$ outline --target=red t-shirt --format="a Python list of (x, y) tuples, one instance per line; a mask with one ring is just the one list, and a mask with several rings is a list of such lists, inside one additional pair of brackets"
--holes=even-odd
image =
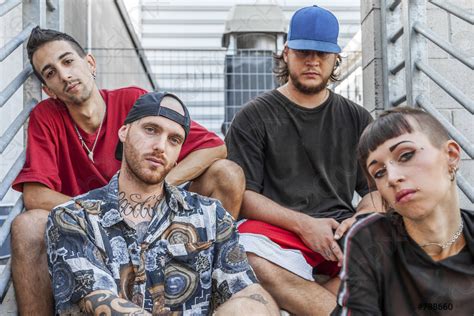
[[(115, 159), (115, 150), (118, 140), (118, 129), (122, 126), (126, 116), (136, 100), (147, 91), (137, 87), (128, 87), (115, 90), (101, 90), (100, 92), (107, 106), (106, 113), (94, 152), (94, 164), (89, 160), (86, 150), (82, 145), (79, 139), (72, 120), (66, 107), (63, 102), (50, 98), (39, 103), (30, 114), (25, 165), (11, 187), (18, 191), (22, 191), (24, 182), (40, 182), (55, 191), (71, 196), (75, 196), (106, 185), (110, 179), (120, 168), (120, 161)], [(190, 132), (182, 148), (178, 162), (194, 150), (219, 146), (224, 143), (220, 138), (200, 125), (192, 121)], [(78, 126), (79, 131), (88, 147), (92, 148), (98, 132), (92, 134), (88, 134)]]

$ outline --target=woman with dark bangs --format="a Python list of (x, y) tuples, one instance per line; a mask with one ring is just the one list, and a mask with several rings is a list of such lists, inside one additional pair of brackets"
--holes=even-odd
[(378, 213), (367, 216), (356, 223), (349, 232), (345, 244), (345, 255), (341, 276), (342, 281), (338, 296), (338, 305), (332, 315), (474, 315), (474, 212), (460, 209), (457, 189), (455, 180), (461, 154), (460, 146), (449, 137), (443, 126), (429, 114), (420, 110), (406, 107), (386, 111), (365, 129), (359, 143), (359, 160), (370, 184), (378, 189), (388, 211), (384, 214)]

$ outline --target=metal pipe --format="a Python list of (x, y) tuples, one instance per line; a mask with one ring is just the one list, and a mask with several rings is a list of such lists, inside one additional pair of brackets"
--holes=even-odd
[(462, 8), (446, 1), (434, 0), (429, 0), (429, 2), (452, 14), (465, 21), (471, 24), (472, 26), (474, 23), (474, 14), (470, 13), (467, 13), (470, 11)]
[(1, 93), (0, 91), (0, 108), (4, 106), (4, 105), (10, 98), (21, 86), (28, 78), (33, 72), (31, 65), (27, 65), (8, 85)]
[(419, 60), (415, 61), (416, 68), (424, 73), (430, 78), (441, 88), (446, 91), (449, 95), (455, 99), (462, 105), (472, 114), (474, 114), (474, 100), (470, 99), (465, 95), (460, 90), (447, 80), (445, 79), (431, 67), (424, 63)]
[(26, 154), (24, 150), (19, 156), (5, 176), (3, 180), (0, 184), (0, 200), (2, 200), (8, 191), (10, 189), (11, 185), (21, 170), (24, 164), (26, 158)]
[(36, 105), (38, 102), (37, 100), (33, 99), (26, 104), (24, 108), (10, 125), (3, 134), (0, 138), (0, 154), (2, 154), (7, 147), (28, 118), (31, 111)]
[(394, 11), (397, 6), (401, 3), (401, 0), (394, 0), (390, 5), (389, 7), (388, 7), (390, 11)]
[(48, 11), (52, 12), (56, 10), (57, 9), (56, 7), (51, 0), (46, 0), (46, 4)]
[(419, 106), (432, 115), (446, 128), (448, 132), (454, 140), (456, 140), (466, 153), (472, 158), (474, 158), (474, 145), (469, 141), (467, 137), (466, 137), (453, 126), (446, 117), (441, 114), (432, 104), (428, 99), (422, 95), (416, 98), (416, 102)]
[(9, 281), (10, 283), (11, 271), (11, 259), (9, 259), (5, 265), (2, 273), (0, 276), (0, 296), (2, 299), (5, 295), (8, 289)]
[(450, 54), (464, 64), (470, 68), (471, 70), (474, 69), (474, 59), (470, 58), (460, 50), (455, 48), (452, 44), (445, 40), (440, 37), (429, 29), (417, 22), (413, 27), (416, 32), (422, 35), (434, 43), (442, 49)]
[(0, 245), (4, 245), (3, 244), (8, 237), (10, 233), (10, 230), (11, 224), (14, 218), (19, 214), (20, 214), (23, 208), (23, 201), (22, 197), (19, 197), (12, 209), (10, 211), (1, 228), (0, 229)]
[(390, 36), (389, 35), (389, 40), (391, 43), (395, 43), (403, 34), (404, 32), (403, 26), (401, 26), (401, 27)]
[(35, 26), (36, 25), (30, 23), (28, 26), (17, 35), (13, 38), (0, 49), (0, 62), (4, 60), (7, 57), (18, 47), (28, 38), (31, 32), (31, 31)]
[(390, 106), (395, 107), (399, 105), (405, 101), (407, 100), (407, 98), (406, 94), (405, 94), (392, 101)]
[(22, 0), (7, 0), (0, 4), (0, 17), (4, 16), (6, 14), (20, 4), (21, 4)]
[(390, 69), (390, 73), (393, 75), (395, 75), (401, 70), (405, 67), (405, 61), (403, 60), (400, 62), (392, 68)]
[(474, 190), (473, 188), (465, 178), (458, 172), (456, 177), (457, 183), (459, 187), (465, 194), (469, 199), (471, 203), (474, 203)]

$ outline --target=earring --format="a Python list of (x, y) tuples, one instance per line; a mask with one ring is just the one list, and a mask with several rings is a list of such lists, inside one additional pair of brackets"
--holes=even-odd
[(95, 80), (96, 78), (96, 74), (94, 71), (92, 74), (93, 79)]
[(450, 177), (450, 181), (453, 182), (455, 179), (456, 173), (458, 170), (459, 169), (455, 166), (451, 168), (450, 167), (449, 173)]

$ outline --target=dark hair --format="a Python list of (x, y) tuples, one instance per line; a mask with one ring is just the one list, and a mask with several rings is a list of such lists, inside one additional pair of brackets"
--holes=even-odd
[(45, 84), (45, 82), (41, 75), (35, 68), (33, 64), (33, 56), (36, 51), (42, 46), (47, 43), (54, 41), (65, 41), (70, 43), (72, 47), (77, 53), (82, 58), (86, 56), (86, 53), (80, 44), (73, 38), (68, 34), (49, 29), (42, 29), (37, 25), (31, 32), (27, 45), (27, 52), (29, 60), (35, 74), (42, 83)]
[[(288, 66), (283, 57), (284, 51), (279, 54), (275, 53), (273, 54), (274, 64), (273, 72), (275, 75), (279, 84), (282, 85), (288, 82), (289, 73)], [(342, 60), (341, 56), (337, 53), (335, 66), (330, 76), (330, 81), (335, 82), (339, 80), (339, 67)]]
[(399, 107), (382, 112), (378, 118), (366, 127), (360, 138), (357, 152), (359, 163), (368, 181), (370, 187), (375, 187), (375, 184), (367, 169), (366, 164), (369, 154), (386, 141), (406, 133), (411, 133), (415, 131), (421, 132), (427, 136), (433, 146), (439, 148), (450, 138), (448, 133), (441, 123), (430, 114), (420, 109), (409, 107)]

